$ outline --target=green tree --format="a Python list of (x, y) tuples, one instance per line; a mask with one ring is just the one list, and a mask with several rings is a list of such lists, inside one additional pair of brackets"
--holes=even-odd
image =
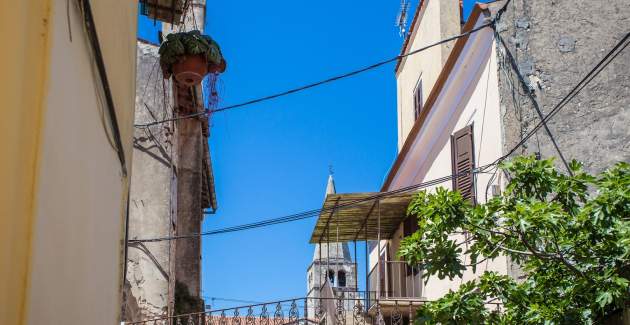
[[(630, 274), (630, 164), (620, 162), (595, 178), (583, 171), (582, 165), (574, 161), (570, 165), (573, 177), (556, 171), (552, 160), (537, 160), (533, 157), (519, 157), (509, 162), (503, 163), (499, 166), (509, 177), (509, 182), (502, 196), (493, 198), (486, 203), (473, 206), (458, 193), (439, 188), (434, 192), (419, 192), (408, 208), (409, 215), (417, 215), (419, 230), (403, 240), (398, 254), (409, 263), (423, 265), (425, 280), (435, 276), (442, 279), (460, 277), (465, 270), (501, 256), (506, 256), (521, 267), (525, 276), (519, 280), (492, 272), (485, 272), (475, 280), (463, 284), (459, 289), (421, 307), (417, 313), (416, 324), (592, 324), (630, 302), (629, 284)], [(490, 301), (500, 304), (500, 308), (487, 308)], [(468, 256), (470, 263), (464, 264), (463, 255)]]

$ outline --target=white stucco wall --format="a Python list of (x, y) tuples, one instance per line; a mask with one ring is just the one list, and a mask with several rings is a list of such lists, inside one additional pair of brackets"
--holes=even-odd
[[(104, 102), (98, 102), (102, 90), (92, 69), (93, 58), (89, 54), (87, 37), (82, 25), (82, 19), (74, 1), (70, 2), (70, 27), (72, 31), (72, 42), (69, 38), (66, 0), (55, 0), (52, 4), (52, 35), (48, 93), (45, 99), (46, 110), (42, 132), (41, 160), (36, 195), (36, 210), (29, 291), (27, 301), (27, 320), (29, 324), (116, 324), (120, 317), (124, 227), (128, 181), (122, 175), (119, 160), (107, 137), (102, 120), (108, 125)], [(116, 109), (128, 170), (130, 172), (135, 84), (135, 46), (137, 3), (123, 0), (96, 0), (91, 3)]]
[[(475, 166), (481, 166), (495, 161), (502, 153), (500, 114), (496, 56), (492, 30), (484, 29), (469, 38), (438, 96), (431, 110), (387, 190), (393, 190), (443, 177), (452, 174), (450, 136), (456, 131), (472, 123), (474, 135)], [(492, 270), (507, 274), (507, 260), (501, 257), (493, 261), (479, 265), (475, 274), (467, 270), (461, 279), (446, 279), (430, 278), (423, 290), (422, 296), (428, 299), (435, 299), (441, 297), (450, 290), (455, 290), (464, 282), (472, 279), (487, 270)], [(485, 202), (485, 190), (491, 174), (478, 174), (476, 181), (477, 200), (481, 203)], [(392, 253), (397, 251), (401, 233), (401, 228), (390, 242)], [(439, 185), (450, 189), (453, 184), (449, 181)], [(373, 266), (377, 262), (375, 258), (370, 261)], [(483, 14), (477, 25), (482, 23)], [(470, 261), (464, 256), (465, 262)], [(431, 191), (435, 187), (426, 189)]]
[[(451, 131), (447, 136), (468, 125), (473, 124), (475, 159), (475, 166), (481, 166), (491, 163), (501, 156), (502, 152), (499, 101), (496, 59), (494, 43), (490, 42), (483, 48), (479, 49), (478, 55), (483, 55), (487, 61), (482, 67), (480, 75), (468, 102), (460, 102), (461, 107), (455, 111), (445, 131)], [(496, 271), (505, 274), (507, 273), (507, 262), (504, 257), (500, 257), (495, 260), (478, 265), (476, 274), (469, 269), (464, 274), (463, 278), (454, 280), (433, 278), (428, 281), (424, 289), (423, 296), (429, 299), (436, 299), (442, 296), (450, 290), (456, 290), (460, 284), (473, 279), (487, 270)], [(430, 180), (452, 174), (451, 159), (451, 146), (449, 137), (443, 145), (438, 145), (427, 153), (434, 158), (419, 169), (423, 171), (417, 175), (414, 183)], [(485, 191), (491, 176), (490, 174), (477, 174), (475, 185), (478, 203), (484, 203), (486, 198)], [(450, 189), (453, 183), (449, 182), (439, 185)], [(464, 256), (464, 264), (471, 261)], [(458, 241), (464, 241), (463, 236), (459, 236)], [(489, 190), (488, 197), (492, 195)], [(494, 184), (499, 184), (495, 179)]]
[[(397, 111), (398, 133), (398, 149), (401, 149), (415, 121), (414, 100), (414, 93), (419, 80), (422, 79), (422, 86), (423, 102), (425, 101), (432, 89), (441, 71), (447, 55), (454, 41), (442, 45), (433, 47), (403, 59), (396, 73), (397, 83)], [(425, 0), (422, 10), (409, 38), (408, 53), (453, 35), (459, 30), (459, 16), (453, 17), (452, 8), (459, 5), (457, 1), (451, 0)]]

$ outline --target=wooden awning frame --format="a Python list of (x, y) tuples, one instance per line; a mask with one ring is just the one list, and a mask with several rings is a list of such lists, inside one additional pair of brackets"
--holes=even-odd
[(141, 8), (144, 12), (141, 13), (155, 20), (175, 25), (179, 24), (181, 17), (184, 13), (188, 4), (188, 0), (139, 0), (143, 7)]
[(374, 193), (363, 193), (329, 194), (326, 198), (311, 237), (310, 243), (342, 242), (390, 239), (407, 216), (407, 208), (414, 194), (409, 192), (396, 194)]

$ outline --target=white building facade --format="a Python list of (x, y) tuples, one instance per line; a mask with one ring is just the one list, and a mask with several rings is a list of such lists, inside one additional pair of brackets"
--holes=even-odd
[[(444, 63), (437, 54), (428, 62), (415, 64), (409, 59), (398, 67), (398, 112), (407, 112), (407, 117), (399, 127), (399, 154), (381, 190), (392, 191), (451, 175), (469, 172), (476, 168), (490, 164), (502, 155), (502, 141), (497, 68), (497, 55), (493, 29), (489, 27), (457, 40)], [(440, 298), (450, 290), (456, 290), (463, 283), (473, 279), (487, 271), (496, 271), (505, 275), (508, 271), (508, 261), (503, 256), (478, 266), (475, 274), (468, 268), (461, 279), (445, 279), (431, 278), (419, 287), (421, 299), (434, 300)], [(438, 187), (458, 190), (467, 198), (476, 203), (483, 203), (500, 187), (501, 177), (491, 179), (491, 174), (482, 173), (458, 178), (424, 189), (430, 191)], [(413, 233), (415, 219), (410, 222), (402, 223), (391, 239), (383, 240), (380, 245), (373, 245), (370, 254), (370, 269), (376, 268), (379, 260), (395, 260), (402, 238)], [(468, 31), (486, 24), (491, 19), (493, 12), (503, 3), (497, 2), (490, 5), (477, 4), (462, 31)], [(434, 83), (422, 86), (431, 90), (422, 101), (421, 110), (412, 116), (409, 112), (418, 111), (418, 102), (413, 100), (415, 93), (410, 81), (415, 79)], [(430, 32), (431, 28), (415, 21), (416, 26), (412, 26), (412, 37), (418, 39), (423, 32)], [(427, 78), (433, 71), (423, 66), (444, 66), (436, 77)], [(420, 277), (416, 274), (407, 276)]]

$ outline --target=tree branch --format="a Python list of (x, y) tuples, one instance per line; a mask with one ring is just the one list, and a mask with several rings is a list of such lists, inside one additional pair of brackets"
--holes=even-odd
[(540, 259), (547, 259), (545, 260), (553, 259), (559, 261), (569, 268), (573, 272), (582, 277), (591, 281), (593, 281), (582, 272), (570, 263), (563, 258), (562, 255), (550, 254), (541, 252), (535, 249), (525, 238), (524, 234), (517, 230), (519, 234), (521, 241), (531, 253)]

